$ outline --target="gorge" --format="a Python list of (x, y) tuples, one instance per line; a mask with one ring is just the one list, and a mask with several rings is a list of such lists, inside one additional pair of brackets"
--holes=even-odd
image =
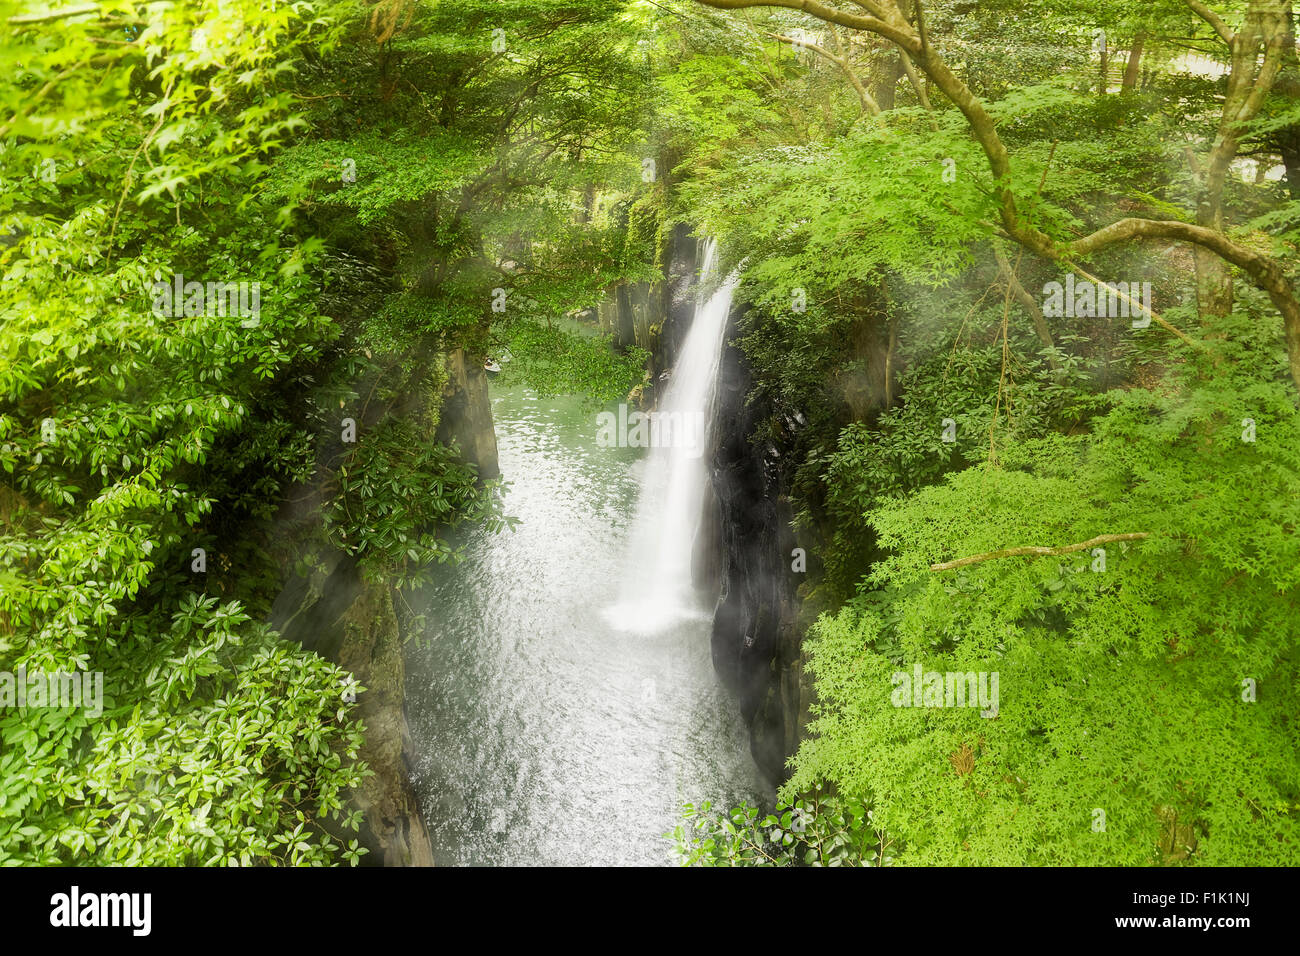
[[(0, 866), (219, 867), (590, 865), (784, 866), (1285, 866), (1300, 860), (1300, 561), (1300, 54), (1292, 2), (1260, 0), (1131, 4), (941, 0), (300, 0), (296, 3), (6, 0), (0, 74)], [(81, 693), (20, 694), (38, 674)]]

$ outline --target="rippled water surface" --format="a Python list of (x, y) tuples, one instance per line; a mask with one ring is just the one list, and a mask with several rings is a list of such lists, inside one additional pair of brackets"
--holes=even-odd
[(709, 799), (721, 806), (768, 795), (748, 753), (747, 738), (734, 702), (714, 675), (709, 654), (709, 621), (705, 608), (652, 635), (614, 628), (609, 611), (624, 597), (629, 541), (643, 463), (627, 450), (596, 445), (596, 412), (576, 398), (539, 398), (522, 388), (493, 389), (493, 401), (507, 513), (523, 520), (514, 532), (470, 534), (464, 563), (440, 569), (437, 583), (411, 598), (412, 607), (427, 614), (427, 631), (408, 648), (407, 706), (418, 759), (414, 773), (439, 865), (656, 864), (672, 862), (665, 834), (676, 824), (681, 802)]

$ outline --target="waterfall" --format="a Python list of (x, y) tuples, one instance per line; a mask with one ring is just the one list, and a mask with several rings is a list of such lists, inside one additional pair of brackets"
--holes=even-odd
[[(706, 457), (718, 369), (732, 296), (738, 277), (737, 272), (726, 278), (706, 300), (696, 302), (693, 321), (671, 372), (667, 388), (656, 410), (652, 441), (641, 484), (632, 536), (632, 549), (620, 603), (608, 612), (608, 618), (618, 629), (654, 633), (681, 619), (702, 614), (690, 577), (693, 544), (700, 520), (708, 478)], [(717, 277), (718, 259), (716, 241), (707, 241), (697, 288), (708, 289)]]

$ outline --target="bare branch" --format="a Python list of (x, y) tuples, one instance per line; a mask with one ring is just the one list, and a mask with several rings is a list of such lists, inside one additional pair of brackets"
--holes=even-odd
[[(1245, 123), (1255, 118), (1262, 106), (1265, 98), (1271, 90), (1281, 69), (1286, 32), (1282, 25), (1285, 20), (1278, 14), (1276, 21), (1269, 32), (1261, 36), (1265, 45), (1263, 63), (1251, 89), (1234, 118), (1237, 123)], [(1252, 46), (1250, 58), (1253, 66), (1254, 50)]]
[(963, 567), (986, 561), (1017, 556), (1044, 556), (1061, 555), (1086, 550), (1095, 546), (1108, 543), (1143, 539), (1149, 536), (1148, 532), (1101, 535), (1085, 541), (1058, 547), (1026, 546), (999, 550), (970, 556), (946, 562), (930, 565), (930, 571), (942, 571)]
[(911, 58), (905, 50), (899, 48), (898, 52), (910, 84), (916, 93), (921, 106), (928, 111), (934, 110), (932, 104), (922, 82), (919, 77)]
[(879, 115), (881, 110), (877, 102), (869, 93), (853, 69), (846, 56), (840, 56), (833, 53), (817, 44), (808, 41), (768, 32), (766, 35), (782, 42), (788, 43), (797, 48), (804, 47), (814, 52), (838, 66), (847, 77), (857, 93), (863, 110), (873, 115)]
[(1161, 326), (1187, 344), (1195, 347), (1204, 348), (1203, 344), (1192, 339), (1171, 324), (1156, 312), (1130, 296), (1092, 275), (1074, 263), (1065, 260), (1064, 264), (1093, 284), (1099, 290), (1104, 288), (1129, 304), (1135, 311), (1145, 312)]
[(881, 6), (871, 0), (850, 0), (856, 5), (866, 10), (871, 14), (883, 20), (887, 18), (887, 14)]
[(928, 48), (929, 42), (921, 0), (915, 0), (915, 18), (918, 35), (922, 49)]
[(863, 16), (836, 9), (816, 0), (696, 0), (704, 5), (722, 9), (742, 9), (756, 7), (779, 7), (802, 11), (825, 21), (857, 29), (879, 32), (887, 30), (897, 33), (897, 28), (892, 27), (881, 18), (871, 15)]
[(1129, 217), (1107, 225), (1082, 238), (1069, 243), (1066, 248), (1072, 256), (1085, 257), (1114, 244), (1134, 239), (1168, 239), (1187, 242), (1209, 248), (1225, 259), (1249, 272), (1258, 267), (1263, 256), (1233, 242), (1221, 233), (1209, 228), (1176, 220), (1157, 220)]
[[(1047, 348), (1056, 348), (1044, 314), (1038, 303), (1025, 289), (1005, 255), (998, 240), (993, 240), (992, 245), (1000, 274), (1007, 283), (1012, 294), (1030, 316), (1039, 339)], [(1050, 362), (1055, 368), (1060, 366), (1054, 357)]]

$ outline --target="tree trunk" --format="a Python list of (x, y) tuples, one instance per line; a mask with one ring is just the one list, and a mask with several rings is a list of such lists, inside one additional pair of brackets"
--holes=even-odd
[(1232, 311), (1233, 299), (1233, 288), (1231, 271), (1229, 265), (1211, 251), (1199, 246), (1194, 249), (1197, 280), (1198, 309), (1202, 318), (1228, 315)]
[[(1293, 22), (1289, 19), (1283, 46), (1282, 65), (1274, 90), (1279, 96), (1284, 109), (1291, 109), (1300, 103), (1300, 66), (1295, 49), (1296, 40)], [(1278, 131), (1274, 138), (1274, 144), (1280, 152), (1286, 171), (1285, 181), (1291, 200), (1300, 199), (1300, 124), (1293, 124)]]
[(597, 188), (594, 182), (589, 182), (584, 189), (582, 204), (577, 213), (576, 220), (579, 224), (586, 224), (591, 222), (595, 207), (597, 196)]
[(1134, 41), (1130, 53), (1124, 77), (1122, 83), (1121, 92), (1130, 92), (1135, 89), (1138, 81), (1145, 38), (1145, 33), (1139, 32)]
[(895, 93), (897, 84), (904, 70), (901, 58), (897, 50), (891, 50), (891, 54), (885, 60), (876, 77), (874, 99), (881, 110), (892, 110), (895, 106)]

